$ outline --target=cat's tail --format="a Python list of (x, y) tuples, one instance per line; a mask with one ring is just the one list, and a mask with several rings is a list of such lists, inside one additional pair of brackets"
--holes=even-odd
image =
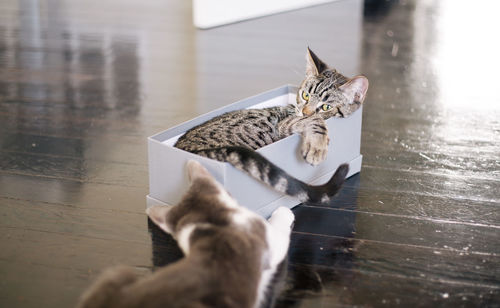
[(341, 187), (349, 170), (348, 164), (343, 164), (339, 166), (334, 174), (326, 184), (316, 186), (305, 183), (295, 178), (257, 152), (248, 148), (237, 146), (231, 146), (197, 151), (193, 153), (220, 161), (228, 162), (236, 168), (263, 182), (272, 187), (277, 191), (297, 198), (302, 202), (324, 203), (329, 201), (338, 191)]

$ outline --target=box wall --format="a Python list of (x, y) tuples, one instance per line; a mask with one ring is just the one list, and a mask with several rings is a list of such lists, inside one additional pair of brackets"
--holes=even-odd
[(150, 139), (148, 144), (149, 158), (149, 162), (150, 196), (168, 204), (177, 204), (180, 200), (182, 196), (189, 189), (189, 184), (186, 167), (187, 160), (194, 159), (200, 161), (214, 177), (218, 181), (223, 184), (225, 181), (225, 173), (226, 163), (222, 163), (165, 145), (155, 140)]

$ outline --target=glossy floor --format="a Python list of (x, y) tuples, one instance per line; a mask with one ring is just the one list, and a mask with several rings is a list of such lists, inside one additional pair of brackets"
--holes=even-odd
[(64, 1), (4, 0), (0, 4), (0, 307), (69, 307), (104, 267), (121, 263), (146, 271), (181, 257), (175, 242), (148, 224), (144, 211), (148, 186), (146, 137), (222, 105), (289, 83), (298, 84), (303, 76), (305, 50), (308, 45), (323, 59), (348, 75), (363, 73), (371, 80), (363, 116), (362, 152), (364, 159), (361, 173), (349, 180), (330, 206), (301, 205), (295, 209), (296, 218), (284, 287), (278, 301), (277, 307), (392, 306), (499, 306), (500, 298), (500, 95), (497, 89), (500, 47), (493, 32), (500, 27), (495, 1), (404, 1), (346, 0), (202, 31), (192, 28), (190, 1)]

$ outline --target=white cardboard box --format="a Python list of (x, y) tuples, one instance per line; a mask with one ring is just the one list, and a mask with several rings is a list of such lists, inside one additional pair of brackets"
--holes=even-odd
[[(229, 164), (202, 157), (173, 147), (175, 142), (185, 131), (214, 117), (230, 111), (247, 108), (258, 108), (295, 103), (297, 88), (293, 86), (287, 85), (237, 102), (208, 113), (152, 136), (148, 138), (149, 174), (150, 193), (147, 197), (147, 206), (158, 205), (176, 205), (189, 187), (185, 165), (189, 159), (195, 159), (202, 163), (215, 178), (223, 185), (240, 204), (256, 212), (264, 217), (268, 217), (278, 206), (286, 206), (291, 208), (301, 203), (298, 199), (280, 194), (261, 182), (236, 169)], [(348, 177), (360, 172), (362, 160), (360, 152), (362, 113), (362, 107), (347, 118), (332, 118), (327, 120), (330, 139), (327, 160), (316, 166), (312, 166), (305, 162), (300, 153), (301, 136), (295, 134), (257, 150), (261, 154), (296, 178), (311, 184), (322, 184), (330, 178), (338, 166), (343, 163), (349, 163), (350, 167)]]

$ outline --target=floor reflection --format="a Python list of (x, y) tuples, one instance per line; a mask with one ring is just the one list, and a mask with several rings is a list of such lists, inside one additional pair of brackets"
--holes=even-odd
[(296, 220), (289, 252), (289, 271), (285, 288), (278, 303), (278, 307), (294, 307), (302, 306), (310, 298), (317, 298), (321, 294), (326, 295), (325, 291), (330, 296), (344, 292), (343, 288), (350, 283), (354, 274), (349, 270), (355, 268), (355, 256), (357, 243), (354, 239), (356, 232), (356, 212), (359, 187), (361, 175), (357, 174), (348, 179), (339, 194), (332, 199), (329, 206), (336, 209), (332, 210), (323, 208), (315, 209), (308, 206), (300, 206), (295, 208)]
[[(74, 182), (54, 180), (54, 186), (69, 185), (68, 191), (76, 192), (75, 188), (93, 176), (92, 163), (88, 161), (88, 149), (93, 147), (94, 142), (100, 145), (98, 137), (109, 129), (117, 117), (125, 119), (136, 116), (140, 111), (140, 60), (138, 56), (139, 41), (136, 37), (110, 33), (88, 33), (75, 29), (66, 28), (67, 16), (61, 15), (54, 2), (48, 2), (47, 7), (38, 5), (38, 1), (23, 1), (17, 23), (3, 22), (0, 26), (0, 114), (3, 123), (0, 132), (0, 168), (5, 171), (60, 177), (78, 181)], [(105, 156), (108, 147), (99, 147), (101, 158)], [(56, 191), (65, 192), (64, 187)]]
[[(500, 52), (500, 44), (490, 40), (483, 30), (493, 18), (490, 14), (500, 6), (492, 1), (478, 7), (485, 15), (473, 15), (467, 24), (462, 23), (462, 18), (471, 5), (466, 2), (457, 3), (450, 1), (443, 1), (439, 3), (406, 1), (400, 2), (366, 1), (364, 11), (363, 32), (368, 38), (363, 43), (362, 67), (371, 82), (362, 127), (371, 127), (370, 131), (363, 131), (362, 153), (374, 162), (394, 161), (394, 166), (399, 166), (397, 160), (403, 159), (397, 152), (403, 152), (414, 159), (412, 170), (430, 171), (453, 176), (479, 176), (494, 181), (498, 176), (498, 143), (500, 132), (498, 93), (485, 90), (494, 88), (496, 68), (500, 66), (500, 59), (492, 54)], [(385, 146), (378, 148), (373, 140)], [(481, 56), (469, 56), (477, 54), (479, 47)], [(450, 186), (444, 189), (454, 189)]]

